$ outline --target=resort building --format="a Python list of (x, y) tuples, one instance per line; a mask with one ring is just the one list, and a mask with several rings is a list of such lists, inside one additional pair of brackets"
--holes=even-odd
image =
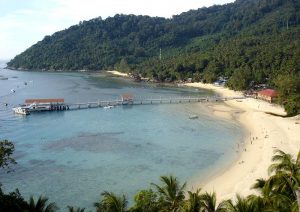
[(276, 93), (276, 90), (272, 89), (266, 89), (259, 91), (257, 94), (257, 98), (260, 99), (267, 101), (271, 103), (275, 101), (274, 100), (278, 97), (277, 91)]

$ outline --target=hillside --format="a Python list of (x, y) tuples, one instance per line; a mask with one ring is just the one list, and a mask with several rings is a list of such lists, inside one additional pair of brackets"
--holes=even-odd
[[(193, 10), (174, 16), (170, 19), (155, 17), (127, 15), (117, 15), (106, 19), (96, 18), (88, 21), (84, 21), (67, 29), (46, 37), (16, 57), (7, 64), (9, 68), (17, 69), (58, 70), (93, 70), (114, 69), (125, 71), (137, 72), (160, 81), (184, 80), (188, 78), (212, 82), (222, 75), (229, 78), (229, 86), (236, 90), (243, 90), (254, 84), (268, 83), (279, 88), (281, 96), (281, 102), (286, 102), (287, 96), (300, 101), (300, 76), (300, 0), (238, 0), (233, 3), (221, 6), (215, 6)], [(160, 48), (162, 52), (162, 60), (159, 59)], [(286, 83), (282, 83), (282, 75)]]

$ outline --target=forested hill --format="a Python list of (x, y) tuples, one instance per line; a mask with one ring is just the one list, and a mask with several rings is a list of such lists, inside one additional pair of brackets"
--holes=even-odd
[[(170, 19), (156, 17), (127, 15), (117, 15), (104, 20), (99, 17), (88, 21), (84, 21), (67, 29), (46, 37), (16, 57), (7, 64), (9, 68), (17, 69), (54, 70), (93, 70), (114, 69), (125, 71), (137, 72), (160, 81), (184, 80), (188, 78), (212, 82), (220, 75), (230, 79), (228, 84), (231, 88), (239, 90), (245, 89), (254, 84), (267, 83), (279, 87), (287, 84), (295, 86), (291, 88), (287, 88), (282, 92), (284, 96), (289, 96), (291, 92), (295, 90), (300, 103), (300, 87), (299, 83), (300, 67), (300, 0), (236, 0), (236, 2), (221, 6), (215, 6), (193, 10), (174, 16)], [(159, 55), (161, 50), (162, 54), (161, 59)]]
[[(151, 58), (158, 58), (160, 47), (165, 61), (177, 55), (210, 53), (217, 49), (227, 55), (233, 50), (242, 51), (236, 56), (242, 56), (243, 51), (247, 51), (247, 47), (263, 43), (272, 44), (281, 36), (289, 38), (290, 44), (299, 40), (300, 16), (299, 12), (300, 2), (296, 0), (239, 0), (234, 3), (221, 6), (216, 6), (194, 10), (177, 15), (170, 19), (144, 16), (124, 15), (117, 15), (106, 19), (96, 18), (89, 21), (84, 21), (65, 30), (55, 33), (51, 36), (47, 36), (41, 41), (31, 47), (8, 63), (9, 68), (60, 70), (77, 70), (81, 69), (96, 70), (112, 68), (122, 60), (129, 64), (133, 68), (138, 64), (147, 61)], [(287, 31), (287, 22), (290, 27)], [(234, 46), (227, 44), (233, 42)], [(268, 51), (273, 52), (273, 48)]]

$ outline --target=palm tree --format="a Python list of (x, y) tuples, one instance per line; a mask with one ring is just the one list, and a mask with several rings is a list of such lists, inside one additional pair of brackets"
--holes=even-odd
[(251, 212), (255, 211), (255, 206), (252, 201), (249, 201), (249, 199), (243, 198), (239, 195), (237, 195), (236, 198), (235, 204), (231, 201), (233, 200), (229, 200), (225, 202), (224, 201), (224, 206), (228, 212)]
[(146, 189), (148, 190), (142, 190), (137, 193), (134, 198), (134, 200), (135, 204), (131, 207), (130, 211), (140, 211), (155, 212), (159, 210), (159, 201), (158, 194), (151, 189)]
[(85, 210), (85, 208), (82, 208), (78, 207), (78, 208), (71, 206), (67, 206), (69, 212), (84, 212)]
[(297, 194), (297, 190), (299, 189), (300, 185), (300, 151), (299, 151), (296, 159), (293, 158), (290, 154), (286, 154), (286, 153), (280, 150), (275, 150), (275, 154), (272, 159), (273, 163), (269, 168), (269, 173), (275, 173), (274, 175), (270, 177), (269, 181), (273, 181), (274, 186), (274, 191), (275, 191), (282, 194), (287, 196), (291, 199), (295, 201), (300, 198)]
[(33, 197), (31, 196), (29, 200), (28, 207), (28, 209), (24, 211), (33, 212), (54, 212), (58, 210), (58, 208), (54, 202), (51, 203), (47, 205), (48, 198), (42, 196), (41, 195), (35, 203), (35, 201)]
[(272, 162), (276, 162), (270, 166), (269, 169), (269, 173), (276, 172), (284, 172), (292, 176), (296, 176), (299, 175), (300, 171), (300, 151), (299, 151), (296, 159), (297, 160), (293, 159), (292, 155), (286, 153), (280, 150), (275, 150), (274, 153), (275, 154), (272, 158)]
[(258, 179), (252, 188), (259, 190), (262, 196), (251, 195), (249, 198), (256, 206), (258, 208), (268, 210), (284, 211), (286, 210), (290, 211), (297, 207), (296, 200), (296, 190), (300, 184), (300, 150), (295, 161), (292, 156), (280, 150), (275, 150), (275, 154), (272, 158), (273, 164), (269, 168), (269, 174), (274, 174), (267, 179)]
[(160, 179), (164, 185), (160, 186), (155, 184), (153, 184), (156, 188), (162, 199), (162, 206), (165, 210), (174, 212), (175, 211), (176, 211), (183, 206), (185, 196), (184, 193), (184, 188), (186, 187), (186, 183), (185, 183), (181, 186), (177, 179), (178, 178), (176, 178), (172, 176), (161, 176)]
[(197, 189), (196, 192), (194, 192), (188, 191), (188, 198), (185, 203), (185, 211), (188, 212), (199, 212), (201, 210), (202, 206), (201, 196), (200, 193), (201, 189)]
[(222, 202), (218, 205), (216, 203), (216, 194), (215, 192), (211, 193), (212, 194), (206, 192), (205, 194), (201, 195), (201, 197), (203, 208), (205, 212), (217, 212), (224, 211), (225, 209), (225, 204), (226, 203)]
[(117, 196), (113, 193), (105, 191), (100, 195), (104, 197), (103, 198), (100, 202), (93, 203), (96, 208), (97, 212), (122, 212), (126, 211), (127, 203), (128, 203), (126, 199), (125, 195), (119, 196), (119, 197)]
[(277, 193), (273, 191), (273, 187), (274, 181), (269, 179), (267, 180), (260, 178), (261, 179), (257, 179), (255, 184), (252, 187), (252, 189), (255, 189), (259, 191), (261, 196), (251, 195), (247, 198), (255, 204), (256, 208), (265, 209), (269, 208), (273, 208), (274, 210), (274, 204), (279, 201), (281, 202), (280, 199), (281, 196)]

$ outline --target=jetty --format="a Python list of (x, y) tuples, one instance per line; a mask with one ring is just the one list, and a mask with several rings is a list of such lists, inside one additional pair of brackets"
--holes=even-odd
[(240, 100), (246, 97), (228, 97), (212, 96), (206, 97), (200, 96), (202, 97), (191, 96), (177, 97), (173, 96), (167, 97), (138, 97), (134, 98), (134, 94), (127, 93), (121, 95), (120, 98), (112, 100), (101, 100), (86, 102), (67, 102), (63, 99), (29, 99), (25, 100), (25, 104), (18, 106), (12, 109), (17, 113), (16, 111), (23, 111), (22, 114), (26, 115), (32, 112), (40, 111), (58, 111), (71, 110), (92, 108), (103, 107), (115, 106), (138, 105), (161, 104), (181, 104), (203, 102), (218, 102), (230, 100), (235, 99)]
[(102, 100), (86, 102), (75, 102), (71, 103), (71, 102), (65, 104), (70, 110), (77, 109), (94, 108), (98, 107), (115, 106), (137, 105), (166, 104), (184, 104), (188, 103), (207, 102), (218, 102), (230, 100), (235, 99), (243, 99), (246, 97), (220, 97), (216, 96), (210, 97), (195, 97), (191, 96), (185, 97), (144, 97), (139, 97), (133, 98), (133, 95), (125, 94), (126, 95), (121, 95), (121, 99), (109, 100)]

